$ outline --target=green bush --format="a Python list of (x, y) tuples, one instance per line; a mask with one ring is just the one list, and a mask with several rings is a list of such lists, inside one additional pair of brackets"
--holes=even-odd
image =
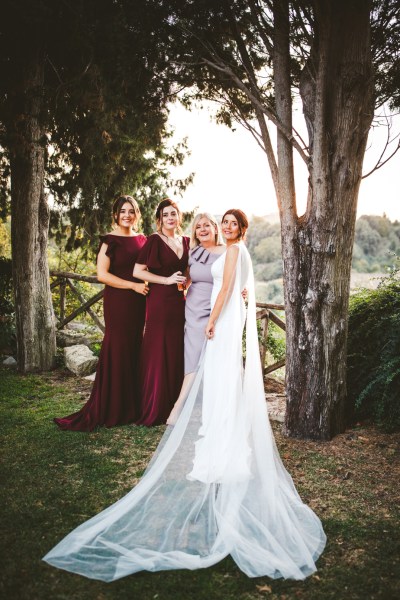
[[(268, 326), (268, 334), (266, 346), (267, 351), (271, 354), (275, 361), (279, 361), (285, 357), (286, 349), (286, 341), (285, 332), (277, 326), (270, 320)], [(257, 320), (258, 338), (259, 343), (263, 345), (265, 344), (263, 337), (263, 326), (261, 320)], [(284, 313), (280, 311), (277, 314), (282, 318), (284, 318)]]
[(99, 356), (100, 354), (102, 344), (99, 342), (95, 342), (90, 345), (90, 349), (91, 349), (95, 356)]
[(400, 258), (396, 257), (397, 265), (391, 269), (387, 277), (382, 278), (377, 290), (362, 289), (350, 298), (348, 349), (348, 395), (349, 405), (355, 419), (371, 419), (388, 431), (400, 430)]
[(286, 351), (286, 341), (285, 332), (277, 326), (272, 322), (270, 320), (268, 331), (267, 345), (267, 349), (276, 361), (280, 361), (285, 357)]
[(11, 259), (1, 256), (0, 257), (0, 351), (5, 348), (14, 351), (16, 347), (15, 328), (15, 321), (14, 306), (12, 286), (12, 272)]

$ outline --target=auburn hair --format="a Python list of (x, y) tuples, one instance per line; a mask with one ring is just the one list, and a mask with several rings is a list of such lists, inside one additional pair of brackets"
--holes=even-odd
[(244, 239), (247, 230), (249, 225), (247, 217), (244, 212), (239, 209), (228, 209), (224, 214), (222, 218), (221, 223), (223, 223), (224, 219), (228, 214), (232, 214), (236, 219), (238, 223), (239, 229), (239, 239)]

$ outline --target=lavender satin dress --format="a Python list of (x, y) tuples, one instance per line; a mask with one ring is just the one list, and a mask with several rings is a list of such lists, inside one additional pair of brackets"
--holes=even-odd
[(205, 340), (205, 330), (211, 310), (211, 294), (213, 286), (213, 278), (211, 274), (211, 266), (222, 254), (212, 253), (200, 246), (198, 246), (189, 253), (189, 263), (190, 277), (192, 282), (187, 292), (185, 308), (184, 362), (184, 371), (185, 375), (196, 371), (197, 369), (202, 350)]

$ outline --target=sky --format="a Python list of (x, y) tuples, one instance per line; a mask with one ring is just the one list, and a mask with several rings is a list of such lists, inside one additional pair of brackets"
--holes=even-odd
[[(273, 185), (265, 153), (257, 144), (250, 133), (238, 124), (233, 132), (225, 126), (216, 124), (212, 119), (213, 107), (210, 102), (203, 109), (195, 108), (190, 112), (177, 103), (170, 107), (169, 124), (175, 131), (172, 143), (177, 142), (186, 136), (191, 153), (182, 166), (171, 169), (172, 177), (182, 178), (195, 171), (194, 183), (188, 187), (179, 203), (182, 210), (186, 211), (196, 209), (221, 215), (228, 208), (240, 208), (250, 215), (271, 215), (278, 212)], [(386, 165), (362, 181), (360, 189), (358, 205), (358, 216), (365, 214), (386, 215), (392, 220), (400, 219), (400, 150)], [(387, 134), (386, 127), (375, 127), (371, 130), (364, 162), (364, 173), (368, 172), (376, 162), (383, 148)], [(307, 193), (307, 172), (305, 166), (298, 157), (295, 162), (298, 209), (299, 215), (304, 212)], [(400, 131), (400, 116), (393, 118), (393, 136)], [(299, 114), (296, 118), (299, 126), (302, 120)]]

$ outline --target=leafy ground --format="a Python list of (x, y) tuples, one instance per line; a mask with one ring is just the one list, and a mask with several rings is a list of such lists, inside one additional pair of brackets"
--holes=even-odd
[(327, 444), (283, 439), (278, 426), (274, 426), (278, 445), (283, 459), (293, 477), (301, 495), (321, 517), (328, 537), (328, 545), (318, 564), (318, 573), (303, 582), (250, 579), (241, 573), (230, 558), (207, 570), (188, 572), (141, 573), (110, 584), (93, 581), (57, 570), (41, 561), (41, 557), (71, 529), (109, 504), (130, 489), (141, 474), (164, 428), (123, 427), (86, 434), (59, 431), (52, 422), (52, 417), (67, 414), (79, 407), (88, 395), (91, 384), (60, 371), (39, 376), (22, 376), (0, 369), (0, 406), (2, 506), (1, 543), (3, 547), (0, 580), (0, 596), (8, 599), (35, 600), (168, 600), (184, 598), (191, 600), (258, 600), (264, 598), (276, 600), (367, 600), (400, 598), (400, 526), (398, 518), (400, 438), (398, 434), (383, 434), (373, 427), (361, 426), (340, 435)]

